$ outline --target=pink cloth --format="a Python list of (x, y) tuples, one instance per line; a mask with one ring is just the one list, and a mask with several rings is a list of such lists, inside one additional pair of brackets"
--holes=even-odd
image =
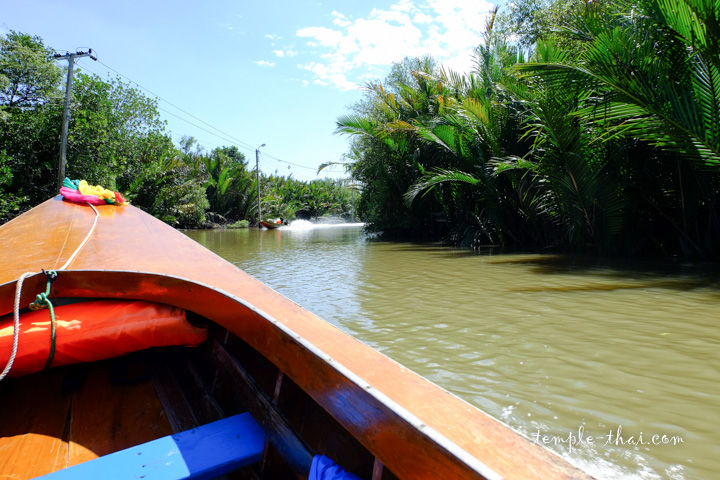
[(102, 205), (107, 203), (104, 200), (94, 195), (85, 195), (81, 194), (78, 190), (74, 190), (67, 187), (60, 187), (59, 193), (66, 199), (73, 202), (78, 203), (88, 203), (94, 205)]

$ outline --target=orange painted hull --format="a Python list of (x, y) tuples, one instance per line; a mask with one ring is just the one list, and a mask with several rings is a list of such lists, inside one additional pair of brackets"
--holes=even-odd
[(260, 221), (259, 224), (263, 227), (269, 229), (276, 229), (280, 227), (281, 225), (282, 224), (273, 223), (262, 221)]
[[(172, 228), (133, 207), (98, 206), (97, 227), (72, 262), (60, 273), (52, 288), (56, 297), (139, 299), (169, 304), (206, 317), (239, 337), (287, 375), (398, 478), (584, 479), (589, 477), (543, 447), (533, 444), (500, 422), (356, 340), (266, 286)], [(27, 306), (45, 286), (45, 276), (39, 271), (61, 268), (79, 247), (94, 224), (95, 213), (87, 206), (73, 204), (56, 197), (0, 227), (0, 316), (12, 312), (16, 281), (24, 272), (37, 272), (25, 280), (20, 303)]]

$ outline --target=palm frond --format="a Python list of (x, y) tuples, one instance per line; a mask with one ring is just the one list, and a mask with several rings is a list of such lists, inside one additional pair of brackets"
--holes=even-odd
[(335, 134), (360, 135), (368, 135), (375, 136), (377, 132), (377, 123), (369, 117), (355, 114), (351, 114), (337, 117)]
[(432, 173), (424, 175), (419, 182), (414, 183), (404, 195), (404, 198), (407, 205), (410, 206), (418, 195), (422, 193), (426, 194), (439, 184), (450, 182), (460, 182), (472, 185), (478, 185), (481, 180), (465, 172), (439, 169)]

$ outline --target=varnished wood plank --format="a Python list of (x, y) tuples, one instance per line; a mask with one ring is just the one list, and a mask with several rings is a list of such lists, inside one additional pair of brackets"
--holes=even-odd
[[(282, 383), (284, 376), (282, 372), (278, 372), (276, 380), (275, 390), (274, 391), (272, 401), (274, 405), (276, 405), (281, 391)], [(260, 465), (260, 470), (263, 471), (268, 464), (269, 456), (269, 441), (266, 440), (266, 443)], [(225, 341), (227, 342), (227, 338)]]
[(86, 381), (73, 399), (69, 433), (69, 453), (68, 464), (73, 465), (171, 434), (173, 431), (166, 417), (161, 404), (150, 381), (146, 380), (134, 385), (118, 385), (110, 383), (106, 362), (91, 364)]
[(188, 351), (183, 348), (174, 348), (164, 359), (153, 379), (153, 384), (171, 425), (175, 432), (179, 432), (221, 419), (226, 416), (209, 393), (209, 389), (204, 380), (188, 357)]
[(67, 443), (62, 439), (70, 404), (70, 396), (62, 393), (63, 372), (58, 370), (39, 373), (18, 379), (6, 379), (3, 383), (0, 392), (0, 478), (10, 478), (20, 480), (34, 478), (64, 467), (67, 460)]
[(224, 386), (231, 389), (234, 395), (241, 399), (253, 416), (264, 429), (269, 440), (278, 451), (289, 466), (298, 474), (307, 475), (312, 462), (313, 454), (292, 429), (285, 418), (273, 407), (271, 399), (267, 396), (231, 355), (217, 342), (212, 342), (212, 355), (224, 377), (233, 379)]
[[(420, 425), (417, 420), (410, 421), (398, 407), (389, 402), (384, 402), (369, 393), (370, 385), (362, 385), (361, 379), (353, 380), (334, 367), (331, 361), (318, 355), (295, 338), (291, 338), (279, 329), (275, 331), (268, 331), (269, 337), (253, 339), (256, 344), (264, 348), (267, 356), (296, 383), (304, 386), (304, 390), (327, 411), (332, 413), (333, 418), (346, 428), (386, 465), (392, 465), (392, 471), (399, 470), (401, 478), (454, 478), (495, 479), (502, 477), (475, 459), (468, 458), (468, 463), (460, 461), (453, 451), (438, 443), (426, 425)], [(447, 441), (447, 447), (458, 448)]]
[(195, 356), (195, 349), (176, 349), (176, 354), (169, 363), (170, 371), (173, 376), (180, 387), (184, 396), (192, 405), (193, 413), (200, 424), (205, 424), (242, 411), (224, 412), (210, 392), (210, 379), (204, 378), (198, 370), (196, 363), (190, 358)]
[(193, 428), (200, 425), (193, 411), (191, 404), (182, 392), (179, 385), (167, 366), (163, 366), (158, 370), (157, 374), (153, 377), (152, 382), (159, 399), (164, 408), (167, 418), (174, 432), (178, 432)]

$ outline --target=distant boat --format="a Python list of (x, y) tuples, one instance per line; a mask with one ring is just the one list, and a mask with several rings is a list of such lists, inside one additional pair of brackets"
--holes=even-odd
[(276, 229), (283, 225), (282, 224), (282, 223), (271, 222), (267, 221), (260, 221), (259, 224), (263, 227), (267, 228), (268, 229)]
[[(230, 478), (307, 478), (330, 465), (365, 479), (587, 479), (586, 475), (555, 454), (313, 315), (179, 232), (132, 206), (80, 205), (55, 197), (0, 227), (0, 355), (0, 369), (9, 361), (13, 341), (14, 313), (18, 313), (19, 331), (17, 355), (7, 377), (0, 382), (0, 478), (26, 479), (48, 474), (50, 479), (158, 478), (149, 475), (160, 470), (162, 478), (212, 478), (229, 473)], [(54, 307), (29, 312), (26, 307), (35, 299)]]

